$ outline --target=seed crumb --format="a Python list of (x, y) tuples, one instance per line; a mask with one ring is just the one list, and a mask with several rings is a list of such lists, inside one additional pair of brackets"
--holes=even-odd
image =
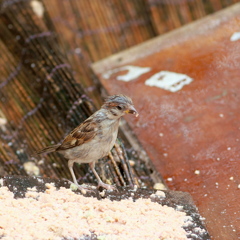
[(197, 175), (201, 174), (200, 173), (200, 170), (195, 170), (194, 174), (195, 173)]
[(47, 183), (45, 184), (46, 188), (50, 189), (55, 188), (55, 184), (53, 183)]
[(153, 187), (153, 189), (158, 190), (167, 190), (166, 186), (162, 183), (155, 183)]
[(155, 195), (156, 195), (160, 197), (165, 198), (166, 196), (166, 194), (162, 191), (156, 191)]
[(177, 211), (182, 211), (183, 210), (183, 206), (179, 205), (177, 205), (176, 208)]
[(138, 187), (137, 185), (134, 185), (134, 187), (133, 191), (137, 191)]
[(135, 166), (135, 161), (133, 160), (129, 160), (130, 167), (131, 165), (132, 167)]
[(157, 191), (149, 196), (151, 197), (149, 198), (166, 198), (166, 194), (162, 191), (158, 191), (160, 190)]
[(100, 196), (104, 197), (106, 192), (105, 188), (104, 190), (100, 192)]
[(72, 183), (70, 184), (70, 188), (72, 191), (76, 191), (78, 188), (78, 186), (76, 184)]
[(1, 178), (0, 181), (0, 187), (3, 186), (3, 178)]

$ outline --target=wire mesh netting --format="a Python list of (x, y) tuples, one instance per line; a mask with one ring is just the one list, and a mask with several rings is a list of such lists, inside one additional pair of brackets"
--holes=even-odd
[[(167, 0), (161, 1), (155, 0), (143, 0), (119, 1), (115, 0), (103, 1), (96, 0), (90, 1), (86, 0), (82, 1), (75, 0), (65, 1), (57, 0), (49, 1), (31, 0), (1, 1), (1, 22), (0, 29), (1, 39), (0, 43), (1, 55), (0, 63), (1, 69), (0, 95), (1, 99), (0, 122), (2, 143), (0, 147), (0, 175), (12, 174), (25, 175), (35, 175), (70, 178), (66, 160), (58, 154), (52, 154), (48, 156), (37, 157), (34, 152), (44, 146), (60, 142), (68, 132), (94, 112), (102, 104), (102, 97), (106, 94), (90, 68), (91, 63), (98, 60), (149, 39), (234, 3), (234, 1)], [(121, 138), (112, 152), (111, 156), (102, 160), (98, 166), (98, 170), (103, 180), (120, 185), (131, 185), (135, 184), (152, 187), (154, 182), (161, 181), (160, 177), (153, 178), (153, 169), (148, 159), (144, 154), (140, 154), (125, 135), (124, 131), (120, 131)], [(80, 182), (91, 182), (95, 180), (88, 171), (88, 166), (83, 165), (75, 170)]]

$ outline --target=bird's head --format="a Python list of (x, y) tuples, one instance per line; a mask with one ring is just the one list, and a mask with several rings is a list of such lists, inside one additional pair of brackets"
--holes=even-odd
[(134, 108), (132, 100), (128, 97), (124, 95), (120, 94), (121, 95), (114, 95), (107, 97), (103, 106), (101, 107), (103, 108), (107, 110), (108, 110), (109, 116), (109, 118), (114, 119), (120, 118), (122, 116), (127, 113), (129, 114), (133, 114), (137, 117), (139, 115), (135, 108)]

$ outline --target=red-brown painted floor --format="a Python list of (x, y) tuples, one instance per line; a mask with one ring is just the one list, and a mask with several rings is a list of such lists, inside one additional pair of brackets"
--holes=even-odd
[(212, 239), (225, 240), (234, 240), (240, 238), (240, 115), (240, 4), (236, 4), (229, 8), (189, 25), (94, 64), (93, 68), (104, 86), (110, 94), (123, 93), (132, 97), (136, 107), (140, 114), (139, 118), (126, 118), (156, 167), (168, 184), (171, 189), (190, 192), (202, 216), (206, 218), (206, 224)]

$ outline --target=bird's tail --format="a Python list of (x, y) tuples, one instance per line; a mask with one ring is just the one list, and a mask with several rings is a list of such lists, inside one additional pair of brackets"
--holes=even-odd
[(55, 152), (56, 150), (61, 144), (55, 144), (57, 145), (52, 145), (44, 148), (37, 151), (36, 152), (37, 154), (48, 153)]

